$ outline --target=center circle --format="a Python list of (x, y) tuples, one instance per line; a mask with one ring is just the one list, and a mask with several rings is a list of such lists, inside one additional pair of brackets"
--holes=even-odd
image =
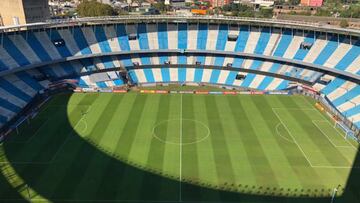
[(153, 136), (160, 141), (167, 144), (184, 145), (199, 143), (209, 137), (210, 133), (210, 130), (207, 125), (199, 121), (191, 119), (172, 119), (168, 120), (165, 120), (158, 123), (154, 126), (153, 131)]

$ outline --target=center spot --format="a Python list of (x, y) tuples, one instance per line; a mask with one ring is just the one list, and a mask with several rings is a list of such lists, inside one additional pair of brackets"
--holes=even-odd
[(194, 120), (190, 119), (172, 119), (170, 120), (166, 120), (162, 121), (155, 125), (153, 129), (153, 136), (160, 141), (167, 144), (174, 144), (181, 145), (194, 144), (202, 141), (206, 139), (210, 135), (210, 131), (207, 125), (199, 121)]

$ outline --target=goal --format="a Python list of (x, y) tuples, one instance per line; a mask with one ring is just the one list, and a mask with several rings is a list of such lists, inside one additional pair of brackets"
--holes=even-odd
[(345, 139), (353, 139), (357, 141), (358, 141), (358, 139), (355, 135), (355, 132), (348, 128), (344, 123), (340, 121), (336, 121), (334, 127), (334, 128), (338, 128), (342, 130), (345, 134)]

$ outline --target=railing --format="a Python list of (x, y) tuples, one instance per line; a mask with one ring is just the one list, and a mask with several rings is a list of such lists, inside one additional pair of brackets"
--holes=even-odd
[(197, 16), (175, 15), (124, 15), (122, 16), (113, 16), (93, 17), (79, 18), (59, 19), (46, 21), (46, 22), (13, 26), (0, 27), (0, 32), (8, 32), (26, 29), (46, 28), (50, 27), (63, 26), (72, 26), (77, 24), (90, 23), (95, 23), (106, 24), (116, 22), (123, 23), (132, 20), (147, 20), (170, 21), (168, 20), (180, 21), (203, 20), (208, 22), (211, 21), (225, 21), (235, 23), (245, 22), (252, 23), (261, 23), (259, 24), (267, 23), (272, 24), (283, 27), (290, 26), (297, 28), (301, 26), (314, 30), (322, 29), (327, 31), (340, 32), (360, 36), (360, 30), (352, 29), (348, 29), (336, 27), (319, 23), (314, 23), (302, 21), (282, 20), (278, 19), (256, 18), (241, 17), (223, 16), (212, 15), (208, 16)]

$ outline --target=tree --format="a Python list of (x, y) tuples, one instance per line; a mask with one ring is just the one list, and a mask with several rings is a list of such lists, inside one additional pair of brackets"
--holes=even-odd
[(348, 21), (346, 20), (341, 20), (340, 23), (340, 27), (345, 28), (349, 26)]
[(299, 5), (300, 4), (300, 0), (290, 0), (288, 1), (289, 5)]
[(271, 8), (260, 8), (259, 13), (257, 17), (266, 18), (272, 18), (273, 16), (273, 9)]
[(100, 3), (94, 0), (85, 0), (78, 5), (77, 10), (78, 15), (82, 17), (87, 17), (106, 16), (110, 16), (117, 15), (116, 11), (109, 5)]
[(142, 7), (142, 4), (146, 1), (144, 0), (135, 0), (135, 1), (138, 5), (138, 7)]
[(157, 10), (161, 12), (165, 12), (167, 7), (166, 6), (164, 3), (165, 2), (157, 2), (159, 3), (155, 3), (151, 5)]

